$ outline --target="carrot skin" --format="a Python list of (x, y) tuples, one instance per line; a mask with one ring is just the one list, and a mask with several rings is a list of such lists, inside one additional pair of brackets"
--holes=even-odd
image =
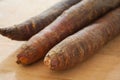
[[(44, 57), (49, 50), (58, 43), (70, 35), (71, 35), (84, 27), (95, 20), (102, 15), (118, 6), (120, 4), (120, 0), (103, 0), (105, 1), (99, 0), (84, 0), (79, 3), (75, 5), (66, 11), (60, 16), (52, 23), (47, 27), (45, 28), (40, 32), (31, 38), (24, 46), (25, 47), (20, 48), (17, 52), (18, 53), (17, 58), (18, 58), (18, 62), (21, 62), (21, 64), (30, 64), (35, 62)], [(114, 3), (111, 2), (115, 1), (114, 2)], [(109, 7), (108, 5), (109, 3)], [(103, 3), (105, 4), (102, 4)], [(113, 4), (110, 4), (111, 3)]]
[(98, 20), (96, 22), (80, 31), (68, 37), (61, 42), (50, 50), (46, 56), (44, 60), (45, 65), (46, 65), (52, 70), (64, 70), (69, 69), (73, 67), (94, 54), (94, 53), (107, 43), (107, 42), (115, 37), (119, 34), (120, 34), (120, 24), (119, 26), (120, 20), (120, 7), (115, 10), (114, 10)]
[(63, 13), (62, 12), (69, 8), (73, 5), (81, 1), (82, 0), (64, 0), (60, 2), (59, 2), (50, 8), (41, 13), (40, 15), (33, 17), (26, 21), (20, 24), (15, 25), (10, 27), (4, 28), (0, 28), (0, 34), (14, 40), (17, 40), (22, 41), (27, 40), (40, 31), (47, 26), (52, 22), (59, 16), (61, 16), (59, 15)]

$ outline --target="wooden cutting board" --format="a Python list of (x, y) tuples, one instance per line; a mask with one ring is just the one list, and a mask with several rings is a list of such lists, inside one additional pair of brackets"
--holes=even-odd
[[(93, 56), (87, 60), (70, 70), (59, 72), (52, 71), (50, 70), (45, 66), (44, 65), (42, 60), (30, 66), (25, 66), (19, 65), (15, 63), (16, 59), (16, 53), (14, 53), (16, 49), (20, 47), (24, 42), (16, 41), (11, 40), (2, 36), (0, 36), (0, 80), (120, 80), (120, 35), (111, 41), (100, 50)], [(0, 27), (4, 27), (8, 26), (22, 22), (27, 19), (38, 14), (44, 10), (48, 8), (60, 0), (18, 0), (0, 0)]]

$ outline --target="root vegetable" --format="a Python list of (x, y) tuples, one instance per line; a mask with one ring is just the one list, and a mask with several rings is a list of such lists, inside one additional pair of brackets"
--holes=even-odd
[(4, 28), (0, 28), (0, 34), (2, 34), (2, 35), (14, 40), (17, 40), (22, 41), (27, 40), (33, 36), (33, 35), (37, 33), (41, 30), (47, 26), (52, 22), (61, 14), (62, 14), (62, 12), (69, 8), (73, 5), (81, 1), (82, 0), (64, 0), (56, 4), (50, 8), (40, 14), (40, 15), (33, 17), (30, 19), (20, 24), (15, 25), (10, 27)]
[(34, 63), (35, 62), (44, 57), (49, 50), (58, 43), (70, 35), (71, 35), (87, 25), (95, 20), (99, 17), (107, 12), (112, 9), (116, 7), (120, 4), (120, 0), (84, 0), (79, 3), (75, 5), (66, 11), (60, 16), (51, 24), (47, 27), (45, 28), (40, 32), (34, 36), (22, 47), (16, 52), (18, 53), (17, 58), (18, 58), (17, 63), (28, 64)]
[(55, 70), (63, 70), (71, 68), (78, 64), (87, 58), (92, 55), (110, 40), (112, 39), (120, 33), (120, 8), (117, 9), (113, 11), (108, 14), (91, 25), (78, 32), (67, 38), (61, 42), (49, 51), (44, 60), (45, 63), (50, 69)]

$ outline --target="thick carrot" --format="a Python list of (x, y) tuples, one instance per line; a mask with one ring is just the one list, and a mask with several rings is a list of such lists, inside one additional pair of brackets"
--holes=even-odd
[(108, 14), (91, 25), (76, 33), (72, 35), (65, 39), (49, 51), (47, 55), (46, 56), (44, 61), (47, 66), (49, 66), (50, 69), (55, 70), (63, 70), (68, 69), (72, 67), (81, 62), (90, 56), (97, 50), (99, 49), (110, 40), (112, 39), (120, 33), (120, 8), (117, 9), (113, 11)]
[[(18, 57), (17, 55), (18, 61), (16, 62), (24, 64), (29, 64), (33, 63), (38, 60), (44, 57), (49, 50), (58, 43), (65, 38), (70, 35), (74, 33), (82, 28), (88, 24), (93, 21), (100, 16), (104, 14), (108, 11), (114, 8), (118, 5), (120, 4), (120, 0), (84, 0), (79, 3), (75, 5), (66, 11), (60, 16), (51, 24), (47, 27), (45, 28), (40, 32), (31, 38), (24, 46), (25, 47), (20, 48), (17, 53), (18, 53)], [(108, 5), (109, 3), (109, 7)]]
[(39, 15), (32, 18), (20, 24), (5, 28), (0, 28), (0, 34), (2, 34), (2, 35), (12, 39), (14, 40), (18, 40), (22, 41), (23, 40), (27, 40), (35, 34), (39, 32), (41, 30), (47, 26), (53, 21), (65, 10), (69, 8), (73, 5), (81, 1), (82, 0), (62, 0), (62, 1), (56, 4)]

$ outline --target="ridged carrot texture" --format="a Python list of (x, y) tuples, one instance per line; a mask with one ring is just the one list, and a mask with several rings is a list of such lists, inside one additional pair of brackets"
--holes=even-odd
[(75, 5), (66, 11), (60, 16), (51, 24), (45, 28), (40, 32), (31, 38), (24, 46), (25, 47), (20, 48), (17, 52), (18, 54), (17, 58), (18, 58), (17, 62), (19, 63), (26, 64), (30, 64), (35, 62), (44, 57), (49, 50), (58, 43), (65, 38), (70, 35), (74, 33), (84, 27), (88, 24), (92, 22), (96, 19), (110, 10), (116, 7), (120, 4), (120, 0), (84, 0), (79, 3)]
[(113, 11), (108, 14), (91, 25), (76, 33), (67, 38), (61, 42), (49, 51), (44, 60), (45, 65), (47, 65), (50, 69), (55, 70), (63, 70), (68, 69), (73, 67), (77, 64), (78, 64), (93, 54), (110, 40), (112, 39), (119, 34), (120, 34), (120, 8), (117, 9)]
[(0, 28), (0, 34), (2, 34), (2, 35), (14, 40), (18, 40), (22, 41), (27, 40), (33, 36), (33, 35), (37, 33), (41, 30), (47, 26), (52, 22), (65, 10), (69, 8), (73, 5), (81, 1), (82, 0), (62, 0), (62, 1), (56, 4), (50, 8), (41, 13), (40, 15), (33, 17), (26, 21), (20, 24), (19, 24), (5, 28)]

